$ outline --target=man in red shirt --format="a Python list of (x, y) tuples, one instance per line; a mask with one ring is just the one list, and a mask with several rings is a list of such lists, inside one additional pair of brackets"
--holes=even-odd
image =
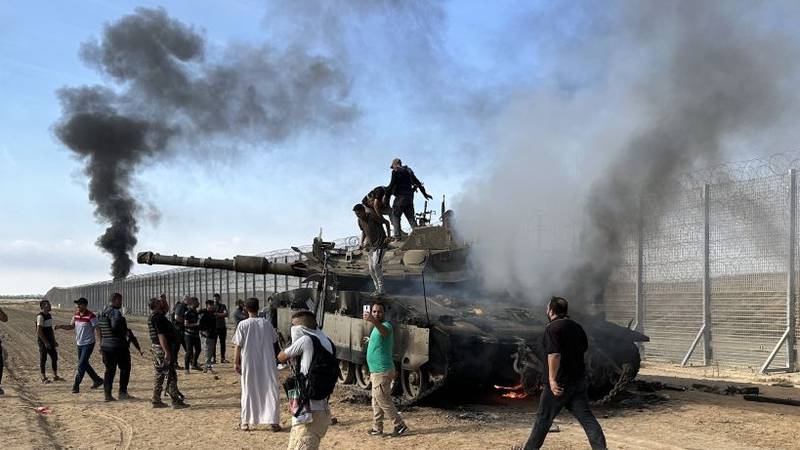
[(58, 325), (54, 328), (67, 330), (74, 329), (77, 348), (78, 360), (75, 378), (72, 390), (72, 393), (77, 394), (80, 390), (80, 385), (85, 374), (88, 374), (93, 381), (91, 388), (96, 389), (103, 385), (103, 380), (96, 372), (90, 364), (90, 358), (95, 346), (95, 330), (98, 321), (96, 316), (92, 311), (88, 309), (88, 300), (82, 297), (74, 302), (77, 306), (75, 313), (69, 325)]

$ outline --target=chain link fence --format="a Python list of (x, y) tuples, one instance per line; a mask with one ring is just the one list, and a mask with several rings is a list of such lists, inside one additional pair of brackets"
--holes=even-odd
[[(625, 247), (624, 262), (614, 273), (605, 293), (603, 309), (608, 319), (623, 325), (633, 324), (651, 338), (650, 342), (643, 345), (645, 359), (690, 365), (717, 365), (756, 371), (795, 370), (798, 339), (797, 272), (797, 191), (795, 170), (786, 168), (799, 161), (791, 156), (783, 156), (759, 165), (756, 160), (735, 166), (736, 170), (725, 172), (722, 167), (682, 178), (682, 190), (659, 201), (643, 201), (642, 224), (637, 236), (630, 236)], [(713, 183), (700, 184), (703, 175)]]

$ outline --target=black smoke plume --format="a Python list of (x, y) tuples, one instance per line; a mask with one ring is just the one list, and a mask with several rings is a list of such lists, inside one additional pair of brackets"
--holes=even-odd
[(131, 191), (131, 182), (143, 165), (177, 152), (190, 155), (203, 155), (203, 146), (223, 141), (250, 145), (279, 143), (310, 129), (335, 130), (357, 119), (358, 109), (349, 99), (350, 80), (334, 61), (308, 53), (300, 44), (289, 43), (286, 47), (231, 45), (221, 52), (221, 57), (213, 59), (206, 54), (206, 40), (201, 32), (168, 16), (163, 9), (138, 8), (134, 12), (105, 27), (100, 40), (87, 42), (81, 48), (81, 59), (111, 81), (111, 86), (66, 87), (57, 92), (62, 106), (62, 116), (56, 127), (56, 136), (85, 163), (84, 173), (89, 177), (89, 198), (95, 205), (95, 216), (109, 226), (96, 244), (113, 256), (112, 273), (114, 279), (127, 276), (132, 264), (129, 254), (136, 244), (137, 221), (140, 205)]

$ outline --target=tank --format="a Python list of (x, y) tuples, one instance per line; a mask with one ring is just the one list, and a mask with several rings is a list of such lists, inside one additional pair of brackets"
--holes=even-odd
[[(386, 319), (393, 323), (395, 331), (394, 357), (399, 375), (393, 389), (401, 404), (414, 404), (445, 386), (456, 385), (469, 387), (510, 386), (533, 393), (541, 388), (543, 350), (541, 340), (546, 321), (544, 307), (532, 309), (526, 301), (508, 294), (490, 294), (481, 291), (476, 274), (469, 264), (469, 245), (458, 238), (449, 225), (452, 212), (448, 211), (440, 224), (432, 225), (421, 214), (419, 225), (402, 241), (390, 244), (383, 261), (387, 295), (379, 299), (386, 307)], [(267, 314), (275, 325), (283, 345), (289, 341), (291, 316), (294, 310), (307, 309), (314, 311), (323, 329), (336, 345), (341, 371), (340, 382), (364, 389), (370, 388), (363, 338), (370, 335), (372, 325), (362, 319), (363, 307), (377, 301), (366, 293), (373, 288), (367, 267), (367, 254), (357, 248), (337, 248), (334, 243), (315, 238), (308, 252), (297, 249), (299, 259), (290, 263), (276, 263), (259, 256), (240, 255), (229, 259), (198, 258), (143, 252), (137, 255), (138, 263), (220, 269), (246, 273), (297, 276), (307, 286), (275, 294), (268, 299)], [(638, 343), (649, 341), (648, 337), (631, 329), (605, 321), (601, 316), (586, 314), (571, 306), (571, 316), (583, 325), (589, 339), (589, 350), (586, 356), (590, 398), (605, 402), (636, 376), (640, 365)]]

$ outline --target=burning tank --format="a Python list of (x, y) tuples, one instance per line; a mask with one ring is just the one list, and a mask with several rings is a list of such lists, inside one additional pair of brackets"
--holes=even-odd
[[(428, 215), (421, 213), (418, 226), (404, 240), (390, 245), (383, 262), (387, 295), (380, 299), (386, 306), (386, 318), (396, 325), (394, 354), (399, 376), (393, 390), (403, 404), (415, 403), (445, 385), (490, 386), (511, 386), (532, 393), (540, 388), (542, 350), (540, 340), (546, 324), (543, 307), (532, 311), (523, 300), (507, 295), (482, 294), (469, 263), (469, 245), (458, 239), (450, 226), (451, 211), (446, 211), (441, 224), (431, 225)], [(312, 309), (325, 332), (335, 343), (340, 360), (341, 382), (368, 389), (370, 385), (363, 338), (369, 335), (372, 325), (362, 319), (363, 307), (377, 301), (367, 294), (372, 285), (367, 266), (367, 255), (357, 248), (337, 248), (334, 244), (315, 237), (309, 253), (294, 248), (300, 258), (292, 263), (277, 263), (258, 256), (236, 256), (231, 259), (198, 258), (143, 252), (137, 255), (138, 263), (220, 269), (246, 273), (300, 276), (306, 286), (272, 295), (268, 303), (269, 315), (283, 342), (288, 341), (291, 313), (297, 309)], [(586, 358), (591, 397), (603, 400), (615, 393), (639, 371), (640, 359), (637, 343), (650, 340), (645, 335), (578, 311), (570, 312), (584, 327), (591, 343)]]

